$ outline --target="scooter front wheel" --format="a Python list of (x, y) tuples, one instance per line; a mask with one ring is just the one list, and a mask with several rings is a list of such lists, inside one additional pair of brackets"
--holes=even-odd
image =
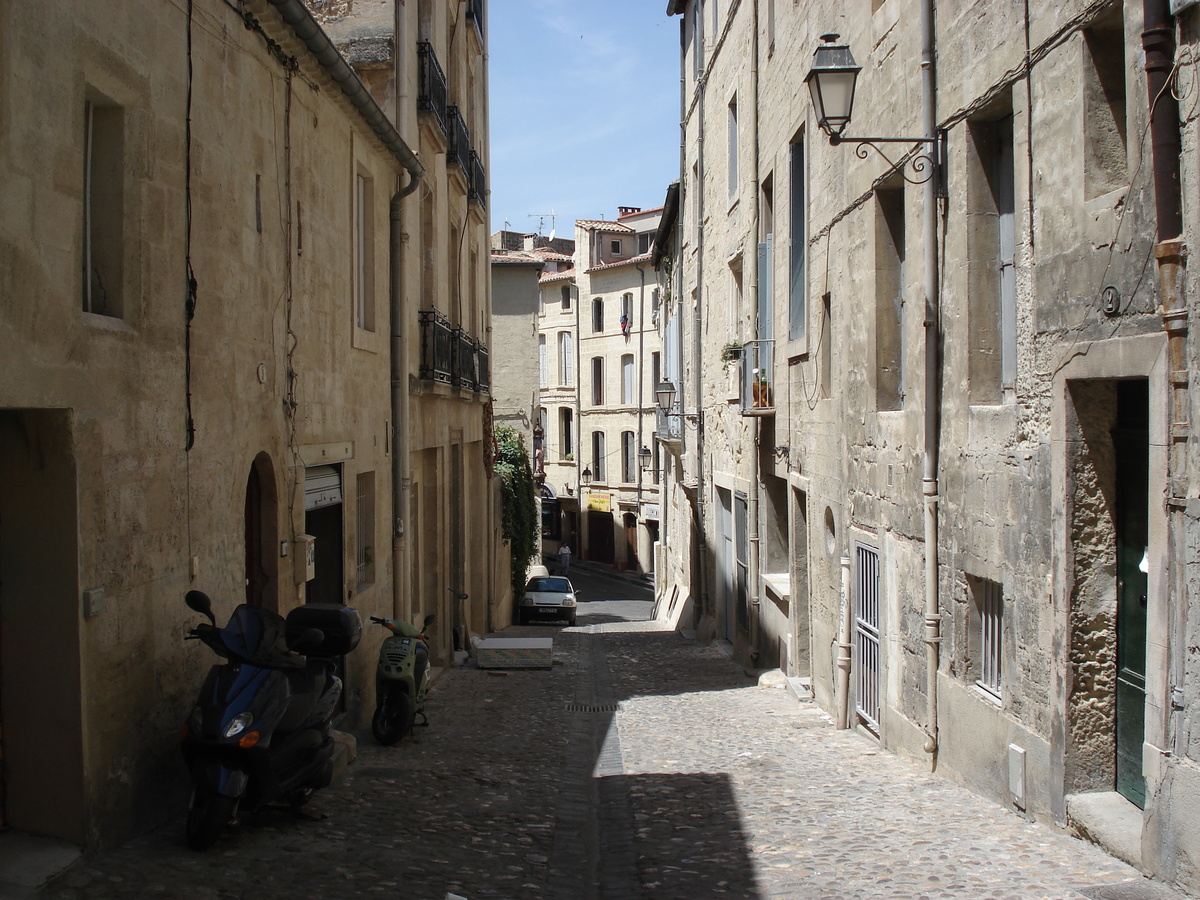
[(412, 698), (404, 691), (396, 689), (381, 701), (376, 709), (372, 722), (372, 732), (377, 742), (386, 747), (396, 743), (411, 731), (415, 720), (416, 711)]
[(205, 850), (215, 842), (223, 829), (234, 817), (237, 804), (237, 798), (223, 796), (206, 784), (196, 784), (193, 789), (185, 825), (187, 842), (191, 849), (199, 851)]

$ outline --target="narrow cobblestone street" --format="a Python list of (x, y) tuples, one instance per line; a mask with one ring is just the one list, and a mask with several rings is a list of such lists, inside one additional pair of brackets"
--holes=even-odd
[(223, 837), (209, 853), (197, 854), (184, 847), (180, 823), (74, 865), (39, 895), (56, 900), (135, 897), (286, 898), (388, 897), (441, 900), (448, 891), (473, 900), (531, 898), (996, 898), (1004, 900), (1175, 896), (1090, 845), (1035, 825), (881, 750), (862, 735), (837, 731), (816, 704), (799, 702), (782, 689), (758, 686), (718, 651), (644, 621), (622, 622), (598, 599), (581, 605), (578, 629), (530, 625), (505, 633), (554, 635), (553, 669), (491, 672), (467, 666), (442, 673), (431, 695), (429, 726), (394, 748), (381, 748), (361, 733), (358, 759), (342, 782), (316, 796), (302, 812), (274, 811)]

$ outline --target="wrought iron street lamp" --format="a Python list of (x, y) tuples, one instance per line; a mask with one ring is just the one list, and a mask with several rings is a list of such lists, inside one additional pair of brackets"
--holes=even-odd
[(647, 446), (643, 446), (638, 450), (638, 455), (641, 471), (649, 471), (652, 463), (652, 452)]
[(848, 45), (837, 43), (839, 34), (829, 33), (821, 36), (824, 43), (817, 48), (810, 70), (806, 78), (819, 127), (827, 133), (832, 143), (837, 144), (841, 139), (841, 133), (848, 124), (851, 118), (857, 77), (862, 68), (856, 64)]
[(585, 467), (580, 474), (580, 481), (581, 485), (586, 486), (590, 485), (593, 475), (590, 468)]
[(673, 383), (668, 380), (664, 380), (656, 387), (655, 392), (657, 404), (661, 412), (669, 416), (674, 404), (674, 400), (676, 393), (676, 389)]
[[(945, 136), (941, 131), (926, 137), (852, 137), (842, 134), (851, 120), (857, 80), (861, 67), (857, 65), (848, 45), (838, 42), (840, 35), (829, 33), (821, 36), (824, 43), (815, 51), (812, 65), (806, 77), (818, 125), (827, 134), (832, 145), (848, 142), (856, 143), (855, 155), (866, 160), (868, 147), (876, 152), (910, 184), (922, 184), (936, 177), (935, 185), (937, 197), (945, 196), (940, 176), (944, 152)], [(908, 162), (915, 177), (904, 174), (903, 159), (897, 164), (879, 148), (880, 143), (900, 143), (928, 145), (928, 151), (913, 154)]]

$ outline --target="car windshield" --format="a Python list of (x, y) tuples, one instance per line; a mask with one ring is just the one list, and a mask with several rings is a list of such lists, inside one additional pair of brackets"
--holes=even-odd
[(554, 577), (531, 578), (527, 587), (527, 591), (534, 592), (570, 592), (570, 583), (566, 578)]

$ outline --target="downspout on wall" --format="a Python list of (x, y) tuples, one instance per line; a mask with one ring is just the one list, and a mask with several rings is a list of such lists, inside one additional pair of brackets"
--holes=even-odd
[[(747, 513), (749, 529), (749, 558), (748, 562), (749, 596), (749, 654), (751, 665), (756, 664), (760, 656), (761, 598), (760, 466), (761, 421), (755, 416), (751, 422), (752, 439), (750, 449), (751, 470)], [(758, 248), (761, 208), (759, 168), (758, 89), (758, 0), (751, 4), (752, 20), (750, 87), (751, 98), (750, 117), (752, 191), (751, 220), (749, 224), (750, 245), (755, 251), (751, 254), (750, 279), (750, 306), (756, 312), (756, 338), (760, 340), (766, 328), (773, 335), (773, 323), (757, 322), (759, 307), (759, 258)], [(771, 303), (772, 315), (775, 307)]]
[[(922, 486), (925, 504), (924, 527), (925, 557), (924, 639), (926, 644), (926, 692), (927, 700), (925, 752), (933, 755), (932, 764), (936, 766), (938, 743), (937, 684), (941, 643), (938, 568), (938, 466), (940, 410), (940, 305), (937, 266), (938, 255), (937, 232), (937, 191), (940, 172), (924, 182), (924, 205), (923, 238), (925, 291), (924, 352), (924, 450)], [(921, 18), (922, 124), (924, 137), (932, 140), (938, 169), (945, 166), (936, 121), (935, 41), (933, 0), (921, 0)]]
[[(637, 502), (638, 542), (640, 546), (640, 532), (645, 526), (642, 520), (644, 480), (645, 473), (641, 464), (640, 450), (644, 446), (644, 409), (645, 401), (644, 386), (645, 364), (645, 288), (646, 280), (644, 262), (639, 262), (636, 267), (640, 278), (640, 288), (638, 322), (638, 339), (637, 370), (638, 376), (636, 392), (637, 400), (637, 436), (635, 454), (637, 461)], [(645, 562), (639, 558), (643, 570), (646, 570)]]
[(852, 667), (853, 609), (851, 590), (851, 557), (844, 554), (840, 559), (841, 578), (840, 599), (840, 618), (836, 657), (837, 675), (836, 688), (837, 720), (836, 728), (844, 730), (850, 727), (850, 676)]
[[(1168, 645), (1170, 686), (1182, 685), (1186, 679), (1185, 654), (1177, 648), (1187, 629), (1187, 603), (1183, 595), (1187, 497), (1188, 490), (1187, 449), (1190, 435), (1189, 364), (1187, 352), (1189, 321), (1187, 302), (1183, 289), (1187, 248), (1184, 242), (1180, 169), (1181, 143), (1178, 102), (1170, 86), (1175, 54), (1174, 23), (1167, 0), (1143, 0), (1143, 41), (1149, 105), (1157, 234), (1155, 249), (1163, 325), (1167, 335), (1170, 444), (1167, 457), (1167, 512), (1168, 516), (1167, 583), (1174, 586), (1174, 596), (1167, 599), (1172, 612)], [(1178, 715), (1169, 716), (1165, 737), (1170, 747), (1179, 753)]]
[(409, 183), (395, 193), (390, 201), (389, 266), (390, 373), (390, 399), (392, 430), (390, 445), (392, 485), (392, 603), (394, 616), (406, 618), (405, 593), (407, 567), (405, 563), (404, 520), (406, 514), (404, 492), (407, 481), (407, 448), (401, 446), (400, 436), (409, 434), (407, 419), (407, 386), (408, 356), (403, 326), (403, 244), (407, 236), (404, 229), (403, 200), (420, 182), (411, 178)]
[[(693, 301), (693, 376), (694, 392), (696, 460), (695, 464), (696, 478), (695, 513), (697, 521), (696, 544), (697, 557), (695, 563), (696, 580), (700, 586), (700, 601), (697, 605), (703, 615), (707, 615), (715, 624), (716, 614), (709, 606), (705, 585), (707, 581), (705, 575), (709, 564), (705, 524), (704, 425), (702, 348), (704, 283), (704, 229), (705, 137), (705, 91), (707, 76), (706, 70), (697, 81), (698, 139), (697, 161), (698, 175), (694, 189), (699, 197), (696, 206), (696, 282), (697, 293)], [(686, 428), (682, 427), (681, 434), (686, 434)]]
[[(392, 491), (392, 552), (393, 558), (392, 603), (394, 616), (412, 618), (411, 599), (408, 595), (410, 561), (408, 544), (405, 540), (406, 494), (411, 479), (409, 469), (410, 457), (407, 444), (401, 437), (409, 434), (409, 395), (407, 383), (409, 368), (408, 342), (405, 338), (403, 324), (404, 273), (403, 246), (408, 238), (405, 226), (404, 198), (413, 193), (420, 183), (416, 176), (393, 196), (390, 206), (389, 258), (390, 262), (389, 300), (391, 329), (390, 342), (391, 385), (390, 390), (392, 433), (391, 447)], [(410, 59), (406, 7), (397, 3), (395, 20), (396, 94), (395, 118), (398, 127), (404, 127), (403, 117), (408, 114), (407, 70)]]

